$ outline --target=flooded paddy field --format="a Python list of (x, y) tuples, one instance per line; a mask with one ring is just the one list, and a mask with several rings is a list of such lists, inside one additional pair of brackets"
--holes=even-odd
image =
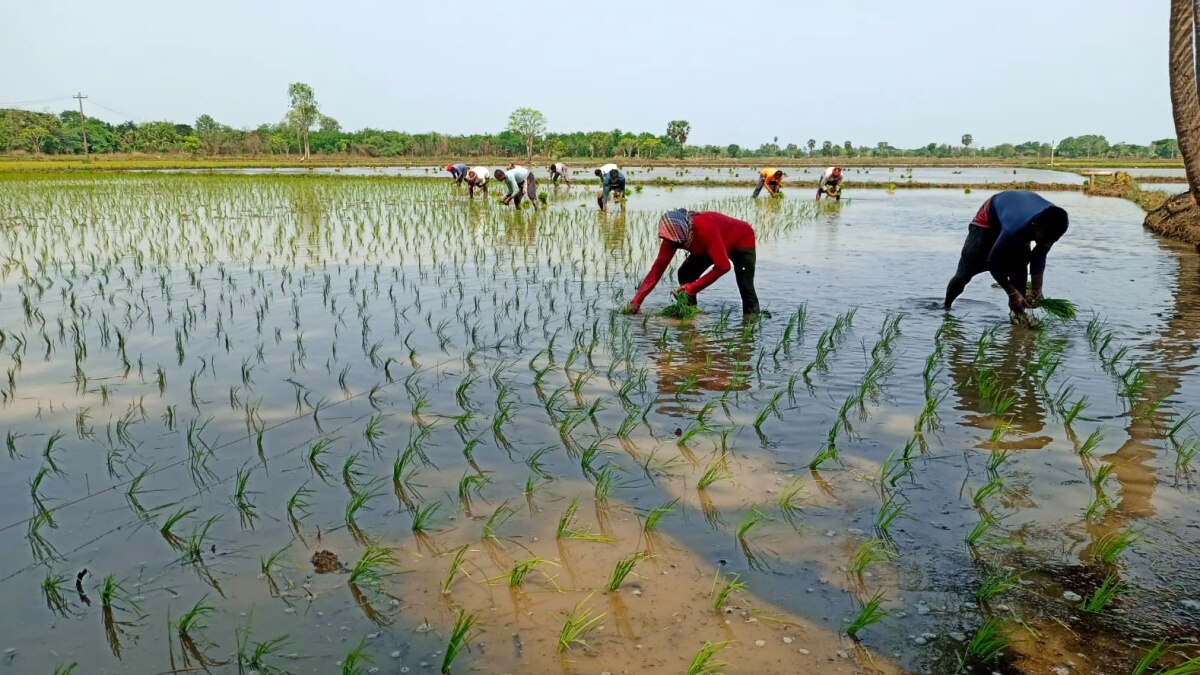
[[(2, 672), (50, 672), (77, 662), (77, 672), (443, 672), (559, 673), (1024, 672), (1130, 673), (1145, 658), (1154, 673), (1200, 655), (1200, 524), (1196, 486), (1200, 262), (1183, 247), (1147, 234), (1134, 204), (1068, 192), (1047, 195), (1070, 212), (1072, 228), (1051, 254), (1045, 290), (1080, 306), (1078, 321), (1043, 320), (1040, 329), (1009, 326), (1003, 296), (980, 276), (948, 315), (939, 303), (983, 191), (866, 191), (823, 206), (797, 197), (752, 201), (741, 188), (650, 187), (629, 196), (626, 215), (595, 213), (593, 187), (552, 190), (549, 209), (536, 213), (467, 198), (446, 184), (375, 177), (132, 175), (10, 178), (0, 181), (0, 351), (1, 379), (0, 584), (9, 607), (0, 617)], [(758, 233), (757, 287), (767, 316), (743, 320), (734, 281), (725, 277), (699, 297), (703, 315), (685, 322), (658, 317), (669, 279), (634, 317), (617, 313), (651, 264), (658, 213), (681, 206), (716, 209), (753, 223)]]

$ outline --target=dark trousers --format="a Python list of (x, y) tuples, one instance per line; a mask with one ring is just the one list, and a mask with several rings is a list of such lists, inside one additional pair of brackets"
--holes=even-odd
[[(948, 284), (945, 305), (947, 309), (964, 290), (969, 281), (979, 274), (989, 271), (988, 261), (1000, 233), (999, 227), (985, 228), (971, 224), (968, 229), (968, 234), (963, 246), (955, 275)], [(1026, 292), (1028, 280), (1028, 260), (1007, 260), (1004, 267), (1006, 281), (1022, 293)]]
[[(741, 299), (744, 314), (756, 313), (761, 310), (754, 285), (754, 278), (756, 262), (756, 251), (752, 249), (729, 250), (729, 256)], [(713, 263), (707, 255), (692, 253), (684, 260), (678, 271), (679, 286), (695, 282)]]

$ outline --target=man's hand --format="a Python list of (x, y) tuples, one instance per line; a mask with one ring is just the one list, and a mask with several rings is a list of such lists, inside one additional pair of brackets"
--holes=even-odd
[(672, 297), (679, 297), (681, 294), (686, 296), (690, 302), (695, 303), (696, 301), (696, 296), (692, 293), (688, 291), (685, 287), (681, 286), (672, 291)]
[(630, 302), (623, 310), (624, 314), (632, 315), (636, 315), (640, 313), (641, 306), (638, 304)]
[(1014, 291), (1009, 294), (1009, 308), (1013, 313), (1018, 315), (1023, 314), (1025, 309), (1030, 306), (1025, 299), (1025, 297), (1018, 291)]
[(1041, 290), (1036, 288), (1031, 290), (1025, 299), (1026, 304), (1031, 308), (1037, 308), (1044, 296)]

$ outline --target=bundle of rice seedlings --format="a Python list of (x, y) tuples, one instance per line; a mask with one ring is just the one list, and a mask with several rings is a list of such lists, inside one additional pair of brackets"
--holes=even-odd
[(680, 319), (691, 319), (700, 313), (698, 307), (692, 304), (687, 293), (683, 292), (674, 295), (674, 302), (659, 311), (659, 316)]
[(1076, 316), (1076, 307), (1072, 302), (1062, 299), (1057, 299), (1043, 298), (1038, 304), (1038, 308), (1055, 317), (1064, 320), (1075, 320)]

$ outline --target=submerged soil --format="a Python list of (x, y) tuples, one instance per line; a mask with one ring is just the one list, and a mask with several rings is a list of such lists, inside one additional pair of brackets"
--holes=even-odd
[[(652, 187), (628, 195), (626, 215), (595, 213), (593, 186), (551, 189), (548, 210), (517, 212), (490, 199), (472, 202), (448, 184), (380, 178), (130, 175), (0, 181), (0, 388), (6, 453), (0, 453), (0, 584), (10, 608), (0, 618), (10, 670), (43, 673), (78, 662), (77, 673), (338, 671), (439, 672), (457, 619), (475, 619), (451, 672), (685, 673), (709, 643), (721, 673), (924, 672), (1126, 673), (1159, 640), (1173, 645), (1160, 667), (1200, 655), (1200, 525), (1196, 484), (1200, 262), (1190, 248), (1143, 230), (1141, 210), (1127, 200), (1068, 192), (1048, 195), (1071, 214), (1072, 232), (1053, 249), (1046, 292), (1079, 305), (1081, 321), (1009, 326), (1002, 295), (978, 278), (948, 314), (939, 305), (971, 219), (987, 193), (939, 190), (849, 192), (840, 204), (750, 199), (745, 189)], [(743, 320), (734, 280), (724, 277), (700, 295), (701, 316), (682, 322), (653, 316), (673, 287), (666, 278), (637, 318), (619, 314), (657, 251), (655, 220), (665, 208), (717, 209), (755, 225), (762, 318)], [(1109, 603), (1085, 609), (1107, 579), (1123, 588)], [(560, 649), (564, 624), (585, 629)], [(1004, 637), (988, 654), (988, 633)]]

